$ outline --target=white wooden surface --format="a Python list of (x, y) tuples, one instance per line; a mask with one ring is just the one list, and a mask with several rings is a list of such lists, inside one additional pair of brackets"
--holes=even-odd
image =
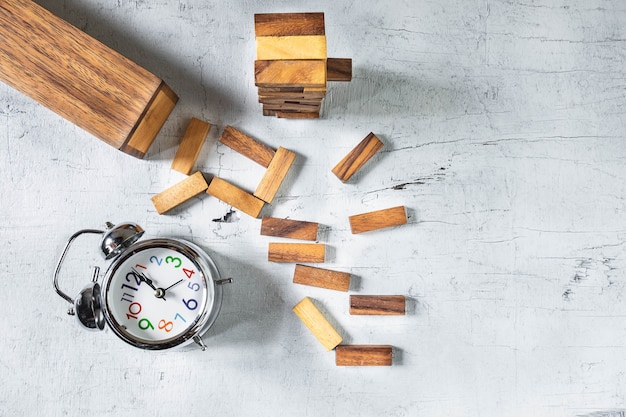
[[(626, 5), (620, 0), (498, 0), (271, 2), (40, 0), (42, 5), (164, 78), (182, 98), (145, 160), (134, 159), (112, 149), (7, 86), (0, 84), (0, 235), (3, 241), (0, 265), (0, 416), (268, 416), (272, 415), (449, 416), (624, 416), (626, 388)], [(52, 271), (66, 239), (78, 229), (100, 227), (106, 222), (137, 221), (153, 236), (176, 236), (192, 240), (212, 253), (223, 274), (236, 280), (226, 289), (222, 314), (204, 339), (211, 349), (155, 353), (139, 351), (116, 339), (110, 330), (93, 334), (80, 329), (52, 288)], [(164, 216), (157, 215), (149, 198), (183, 177), (168, 167), (191, 116), (214, 123), (197, 168), (253, 190), (263, 169), (216, 142), (227, 123), (274, 147), (283, 146), (299, 154), (275, 201), (262, 214), (323, 223), (320, 241), (330, 246), (327, 268), (351, 272), (355, 278), (351, 294), (406, 294), (412, 307), (406, 317), (350, 317), (347, 294), (291, 284), (293, 266), (266, 262), (268, 237), (260, 236), (260, 221), (235, 211), (230, 222), (218, 222), (231, 208), (206, 195)], [(353, 58), (354, 80), (331, 85), (320, 120), (296, 121), (262, 117), (253, 80), (254, 12), (325, 11), (329, 56)], [(340, 368), (290, 310), (304, 295), (315, 299), (349, 343), (391, 344), (397, 349), (391, 368)], [(89, 282), (92, 265), (104, 265), (97, 252), (97, 237), (85, 237), (71, 253), (61, 279), (63, 287), (74, 295)], [(385, 147), (349, 184), (341, 184), (329, 170), (371, 130), (385, 142)], [(348, 215), (405, 204), (410, 215), (407, 226), (360, 235), (349, 234)]]

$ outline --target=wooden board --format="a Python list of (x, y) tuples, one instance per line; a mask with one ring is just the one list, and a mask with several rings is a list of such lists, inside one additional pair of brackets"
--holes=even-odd
[(257, 218), (259, 215), (264, 205), (264, 202), (238, 187), (218, 177), (214, 177), (208, 187), (207, 193), (253, 217)]
[(402, 225), (407, 223), (406, 212), (404, 205), (391, 208), (369, 212), (351, 216), (349, 218), (350, 225), (352, 233), (355, 234), (371, 231), (394, 226)]
[(189, 124), (178, 148), (175, 156), (172, 162), (171, 168), (177, 171), (187, 175), (191, 172), (196, 162), (208, 134), (211, 128), (210, 124), (195, 118), (192, 118)]
[(308, 263), (322, 263), (325, 259), (325, 244), (286, 243), (277, 243), (273, 242), (269, 243), (268, 252), (268, 261), (272, 262), (293, 263), (299, 262)]
[(308, 266), (298, 264), (295, 268), (293, 279), (293, 283), (347, 292), (349, 290), (351, 274), (343, 272)]
[(342, 338), (339, 334), (319, 310), (313, 303), (310, 298), (306, 297), (293, 307), (293, 311), (298, 317), (325, 348), (329, 351), (336, 347), (340, 343), (342, 342)]
[(334, 81), (347, 82), (351, 81), (352, 77), (352, 59), (348, 58), (327, 58), (327, 81)]
[(152, 197), (152, 201), (155, 208), (159, 214), (163, 214), (196, 196), (204, 192), (209, 187), (201, 171), (196, 173), (186, 178), (180, 182), (158, 194)]
[(331, 171), (343, 182), (347, 181), (379, 150), (383, 147), (383, 144), (377, 136), (370, 132), (365, 138), (342, 159)]
[(314, 222), (268, 217), (263, 217), (261, 224), (261, 235), (287, 238), (313, 241), (317, 240), (319, 224)]
[(325, 30), (324, 13), (274, 13), (270, 14), (254, 14), (255, 36), (298, 36), (325, 35)]
[(272, 202), (279, 188), (287, 174), (296, 157), (295, 153), (282, 147), (279, 147), (276, 152), (254, 193), (256, 197), (268, 203)]
[(257, 60), (287, 60), (310, 59), (327, 59), (326, 37), (322, 35), (317, 35), (313, 36), (266, 36), (256, 37), (256, 42)]
[(404, 296), (400, 295), (350, 295), (350, 306), (349, 311), (351, 315), (405, 315), (406, 309), (406, 300)]
[(325, 60), (281, 60), (279, 61), (255, 60), (255, 85), (259, 87), (326, 87), (326, 64)]
[(226, 126), (219, 140), (220, 142), (266, 168), (267, 168), (275, 155), (275, 150), (259, 142), (253, 138), (243, 133), (231, 126)]
[(176, 94), (158, 77), (31, 1), (25, 0), (2, 0), (0, 6), (0, 80), (15, 88), (61, 116), (112, 146), (136, 157), (143, 157), (178, 100)]
[(335, 360), (337, 366), (391, 366), (393, 362), (393, 347), (389, 345), (337, 345), (335, 351)]

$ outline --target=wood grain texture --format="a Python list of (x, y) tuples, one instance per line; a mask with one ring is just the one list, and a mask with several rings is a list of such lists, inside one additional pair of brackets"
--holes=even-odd
[(407, 223), (406, 210), (404, 206), (399, 206), (390, 208), (354, 215), (349, 217), (349, 221), (352, 233), (355, 234), (401, 225)]
[(349, 313), (352, 315), (405, 315), (406, 309), (406, 298), (402, 295), (350, 295), (350, 304)]
[(268, 203), (272, 202), (279, 188), (283, 182), (288, 172), (296, 157), (295, 153), (282, 147), (279, 147), (276, 152), (254, 193), (256, 197)]
[(299, 262), (308, 263), (323, 263), (325, 259), (325, 244), (295, 243), (283, 243), (271, 242), (268, 246), (268, 261), (272, 262), (287, 263), (295, 263)]
[(327, 54), (326, 37), (322, 35), (316, 35), (312, 36), (264, 36), (256, 37), (256, 60), (278, 60), (327, 59)]
[(304, 285), (317, 287), (346, 292), (349, 290), (350, 284), (351, 274), (344, 272), (330, 270), (316, 267), (301, 265), (297, 264), (295, 268), (293, 279), (293, 283)]
[(255, 36), (300, 36), (325, 35), (325, 30), (324, 13), (270, 13), (266, 14), (254, 14)]
[(347, 82), (351, 81), (352, 77), (352, 58), (327, 58), (327, 81), (332, 81)]
[(279, 61), (255, 60), (255, 85), (259, 87), (326, 87), (326, 64), (325, 60), (281, 60)]
[(159, 214), (163, 214), (196, 196), (204, 192), (209, 187), (201, 171), (196, 173), (188, 177), (158, 194), (152, 197), (152, 201), (155, 208)]
[(191, 172), (195, 164), (209, 132), (211, 128), (211, 124), (196, 118), (192, 118), (181, 141), (171, 165), (171, 168), (177, 171), (187, 175)]
[(370, 132), (365, 138), (342, 159), (331, 171), (343, 182), (347, 181), (368, 161), (383, 147), (383, 144), (377, 136)]
[(313, 241), (317, 240), (319, 224), (315, 222), (276, 218), (272, 217), (263, 217), (261, 224), (261, 235), (287, 238)]
[(337, 345), (335, 351), (335, 360), (337, 366), (391, 366), (393, 362), (393, 347), (389, 345)]
[(208, 186), (207, 193), (213, 196), (247, 214), (255, 218), (258, 217), (264, 205), (263, 201), (259, 199), (238, 187), (218, 177), (214, 177)]
[(231, 126), (226, 126), (219, 140), (220, 142), (264, 167), (267, 168), (275, 155), (275, 150), (270, 147), (265, 145)]
[(0, 79), (71, 122), (118, 149), (137, 157), (143, 157), (179, 98), (156, 76), (33, 2), (25, 0), (0, 1)]
[(343, 340), (341, 336), (328, 321), (320, 311), (314, 304), (310, 298), (306, 297), (293, 307), (293, 311), (298, 317), (325, 348), (329, 351), (339, 345)]

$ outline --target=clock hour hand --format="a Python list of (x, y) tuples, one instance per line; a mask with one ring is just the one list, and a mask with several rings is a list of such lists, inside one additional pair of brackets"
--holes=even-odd
[(164, 289), (155, 287), (153, 281), (145, 275), (134, 268), (131, 268), (132, 272), (133, 271), (140, 281), (145, 282), (149, 287), (155, 291), (155, 297), (165, 300), (164, 295), (165, 295), (165, 291)]

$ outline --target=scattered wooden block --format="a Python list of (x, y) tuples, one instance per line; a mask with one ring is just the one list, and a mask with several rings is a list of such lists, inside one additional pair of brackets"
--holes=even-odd
[(319, 227), (318, 223), (287, 219), (282, 219), (270, 217), (263, 217), (261, 224), (261, 235), (313, 241), (317, 240), (318, 228)]
[(264, 205), (264, 202), (238, 187), (218, 177), (214, 177), (208, 187), (206, 192), (211, 195), (253, 217), (258, 218), (259, 215)]
[(343, 182), (347, 181), (379, 150), (383, 147), (383, 143), (372, 133), (369, 133), (366, 137), (339, 162), (331, 171)]
[(347, 82), (351, 81), (352, 77), (352, 59), (348, 58), (327, 58), (327, 81), (332, 81)]
[(349, 218), (352, 234), (356, 234), (404, 224), (407, 224), (406, 211), (404, 206), (390, 208), (351, 216)]
[(279, 188), (288, 172), (296, 157), (295, 153), (282, 147), (279, 147), (266, 170), (254, 194), (258, 198), (268, 203), (272, 202)]
[(207, 190), (208, 185), (202, 173), (197, 171), (196, 173), (186, 178), (180, 182), (158, 194), (152, 197), (152, 201), (155, 208), (160, 215), (174, 208)]
[(258, 60), (284, 60), (307, 59), (327, 59), (326, 38), (324, 35), (316, 35), (312, 36), (266, 36), (256, 37), (257, 57)]
[(274, 13), (272, 14), (254, 14), (255, 30), (255, 36), (304, 36), (325, 35), (324, 13)]
[(211, 128), (210, 124), (195, 118), (192, 118), (189, 124), (178, 148), (175, 156), (172, 162), (171, 168), (186, 175), (190, 174), (196, 162), (206, 138)]
[(286, 243), (269, 243), (268, 252), (268, 261), (272, 262), (291, 263), (301, 262), (306, 263), (323, 263), (325, 259), (325, 244)]
[(255, 60), (255, 85), (259, 87), (326, 87), (326, 60), (282, 60), (278, 61), (260, 60)]
[(347, 292), (349, 290), (351, 274), (337, 271), (302, 265), (297, 264), (295, 268), (293, 279), (293, 282), (297, 284), (312, 286), (334, 290)]
[(393, 347), (389, 345), (338, 345), (336, 347), (335, 354), (336, 366), (391, 366), (393, 361)]
[(349, 311), (351, 315), (405, 315), (406, 307), (406, 300), (404, 296), (400, 295), (392, 295), (388, 296), (380, 295), (350, 295), (350, 307)]
[(275, 154), (275, 150), (259, 142), (253, 138), (243, 133), (231, 126), (226, 126), (219, 140), (220, 142), (257, 163), (266, 168), (268, 167)]
[(342, 337), (338, 333), (308, 297), (306, 297), (293, 307), (293, 311), (298, 317), (313, 334), (325, 348), (329, 351), (336, 347), (342, 341)]
[(45, 9), (32, 1), (13, 0), (1, 2), (0, 15), (0, 80), (26, 95), (110, 145), (131, 155), (142, 159), (177, 102), (178, 97), (161, 79)]

